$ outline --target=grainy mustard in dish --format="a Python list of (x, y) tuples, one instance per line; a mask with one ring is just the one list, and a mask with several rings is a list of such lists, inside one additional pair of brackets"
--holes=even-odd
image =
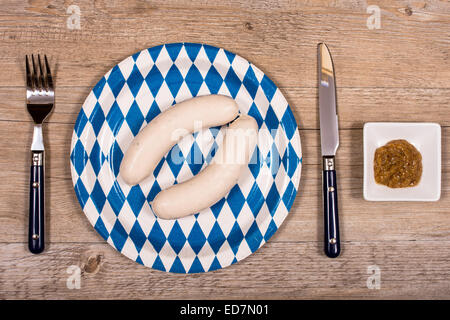
[(397, 140), (392, 140), (385, 145), (376, 149), (374, 159), (374, 173), (375, 181), (379, 184), (385, 185), (391, 188), (398, 188), (413, 187), (419, 184), (422, 173), (422, 157), (419, 151), (411, 144), (407, 141), (402, 139)]

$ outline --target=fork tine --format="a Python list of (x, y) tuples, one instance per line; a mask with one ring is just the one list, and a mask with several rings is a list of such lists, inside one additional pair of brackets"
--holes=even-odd
[(50, 90), (53, 90), (53, 82), (51, 73), (48, 61), (46, 55), (44, 55), (45, 65), (46, 67), (47, 83)]
[(31, 58), (33, 67), (33, 71), (32, 76), (34, 88), (36, 90), (41, 90), (40, 85), (37, 70), (37, 68), (35, 62), (34, 56), (32, 53)]
[(30, 71), (29, 60), (27, 55), (25, 56), (26, 60), (26, 81), (27, 89), (32, 90), (33, 85), (32, 80), (31, 72)]
[(42, 88), (46, 90), (47, 88), (46, 77), (44, 77), (44, 75), (41, 62), (40, 54), (38, 54), (38, 61), (39, 71), (40, 77), (39, 75), (40, 80), (40, 84)]

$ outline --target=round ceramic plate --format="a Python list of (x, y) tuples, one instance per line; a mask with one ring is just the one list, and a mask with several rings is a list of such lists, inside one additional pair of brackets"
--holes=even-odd
[[(71, 172), (76, 195), (85, 214), (98, 233), (112, 246), (127, 257), (146, 266), (163, 271), (181, 273), (205, 272), (225, 267), (245, 258), (262, 246), (278, 229), (287, 215), (295, 198), (300, 178), (302, 157), (300, 139), (296, 122), (288, 103), (276, 85), (259, 69), (243, 58), (228, 51), (207, 45), (188, 43), (177, 43), (158, 46), (134, 54), (113, 67), (96, 85), (85, 100), (75, 124), (71, 146)], [(175, 220), (164, 220), (156, 217), (149, 204), (160, 190), (193, 177), (210, 162), (223, 137), (223, 128), (210, 128), (183, 138), (161, 161), (151, 176), (138, 185), (131, 187), (117, 177), (123, 156), (134, 137), (157, 115), (174, 104), (193, 97), (210, 94), (220, 94), (232, 97), (239, 106), (240, 112), (253, 116), (259, 124), (259, 139), (250, 163), (228, 195), (212, 206), (194, 215)], [(198, 156), (201, 161), (189, 161)]]

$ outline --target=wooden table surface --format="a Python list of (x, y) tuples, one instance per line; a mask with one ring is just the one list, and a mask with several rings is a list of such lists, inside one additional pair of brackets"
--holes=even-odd
[[(447, 182), (450, 178), (450, 1), (349, 1), (267, 0), (263, 1), (225, 0), (90, 1), (0, 0), (0, 182), (0, 299), (87, 299), (110, 298), (155, 299), (221, 299), (400, 298), (450, 298), (450, 186)], [(304, 159), (299, 192), (289, 215), (275, 236), (257, 252), (239, 263), (224, 269), (204, 274), (186, 275), (165, 273), (147, 268), (130, 260), (113, 249), (94, 230), (81, 210), (73, 190), (69, 164), (69, 152), (73, 126), (83, 101), (97, 81), (114, 65), (131, 54), (158, 44), (183, 41), (204, 43), (225, 48), (253, 62), (278, 85), (292, 107), (299, 126)], [(438, 122), (442, 127), (442, 189), (440, 201), (427, 203), (367, 202), (362, 197), (363, 164), (362, 131), (364, 123), (370, 121), (415, 121)], [(27, 251), (28, 191), (32, 123), (25, 107), (24, 55), (34, 52), (45, 53), (50, 56), (56, 79), (56, 102), (54, 111), (44, 128), (46, 148), (47, 236), (47, 251), (37, 256)], [(336, 157), (339, 169), (342, 254), (338, 259), (327, 259), (322, 252), (321, 163), (316, 80), (316, 45), (324, 40), (332, 50), (336, 71), (341, 146)], [(373, 13), (366, 11), (369, 4), (377, 5), (380, 10), (380, 28), (369, 29), (367, 21)], [(80, 288), (71, 289), (66, 284), (78, 266), (81, 273)], [(366, 285), (373, 269), (379, 267), (379, 289)], [(79, 11), (80, 29), (73, 28), (75, 19)]]

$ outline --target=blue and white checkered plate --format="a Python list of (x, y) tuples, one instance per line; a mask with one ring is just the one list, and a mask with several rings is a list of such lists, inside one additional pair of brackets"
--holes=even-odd
[[(245, 258), (258, 249), (276, 232), (286, 217), (295, 199), (300, 179), (302, 156), (300, 139), (296, 122), (288, 103), (278, 88), (263, 72), (243, 58), (228, 51), (207, 45), (188, 43), (177, 43), (158, 46), (134, 54), (113, 67), (96, 85), (85, 100), (75, 124), (71, 146), (71, 172), (75, 191), (83, 211), (96, 230), (110, 245), (129, 258), (146, 266), (167, 272), (188, 273), (206, 272), (231, 265)], [(154, 117), (174, 104), (193, 97), (210, 94), (221, 94), (234, 98), (241, 112), (252, 116), (258, 121), (260, 136), (252, 160), (228, 195), (216, 204), (194, 215), (175, 220), (164, 220), (156, 217), (149, 204), (160, 190), (191, 178), (210, 162), (223, 137), (223, 128), (207, 129), (184, 138), (163, 158), (151, 176), (133, 188), (116, 177), (124, 154), (133, 139)], [(187, 161), (195, 155), (202, 154), (202, 161)], [(174, 163), (172, 159), (181, 157), (183, 161)]]

